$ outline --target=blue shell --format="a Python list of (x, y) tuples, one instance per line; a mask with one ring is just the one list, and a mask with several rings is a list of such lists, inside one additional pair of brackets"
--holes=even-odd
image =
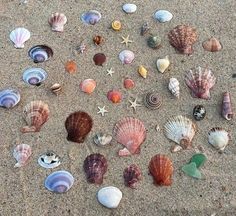
[(28, 54), (32, 60), (36, 63), (40, 63), (46, 61), (51, 57), (53, 56), (53, 52), (51, 48), (45, 45), (39, 45), (32, 47), (28, 52)]
[(92, 10), (88, 11), (82, 14), (81, 17), (82, 22), (86, 24), (94, 25), (101, 19), (101, 15), (100, 12), (99, 12), (95, 10)]
[(37, 86), (41, 84), (47, 77), (47, 72), (41, 68), (29, 68), (25, 70), (23, 74), (23, 81), (28, 84), (33, 85), (37, 85)]
[(169, 11), (165, 10), (159, 10), (155, 12), (154, 17), (156, 19), (160, 22), (162, 23), (170, 21), (173, 17), (173, 16)]
[(60, 170), (62, 171), (57, 171), (50, 174), (46, 179), (44, 183), (45, 187), (50, 191), (57, 193), (63, 193), (68, 191), (72, 186), (74, 182), (74, 178), (71, 173), (67, 172), (68, 171)]
[(20, 94), (17, 90), (11, 89), (5, 89), (1, 91), (0, 92), (0, 106), (3, 107), (7, 108), (11, 108), (15, 106), (19, 103), (20, 99)]

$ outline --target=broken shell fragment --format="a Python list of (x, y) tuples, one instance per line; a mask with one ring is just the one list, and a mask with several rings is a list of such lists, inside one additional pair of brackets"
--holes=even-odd
[(31, 147), (29, 145), (25, 144), (19, 144), (21, 145), (17, 145), (14, 150), (13, 154), (14, 158), (18, 161), (17, 162), (14, 167), (20, 167), (25, 166), (28, 161), (30, 156), (31, 156), (32, 152)]
[(6, 109), (12, 108), (17, 105), (20, 101), (21, 98), (20, 94), (17, 90), (11, 89), (5, 89), (0, 91), (0, 107), (8, 108)]
[(111, 140), (112, 140), (112, 136), (108, 134), (102, 133), (98, 133), (94, 136), (93, 140), (96, 145), (100, 146), (104, 146), (110, 144)]
[(119, 58), (123, 65), (124, 64), (131, 64), (133, 62), (134, 58), (134, 53), (132, 51), (128, 50), (124, 50), (119, 53)]
[(213, 37), (203, 42), (202, 45), (205, 50), (211, 52), (216, 52), (221, 50), (222, 49), (222, 45), (221, 44), (216, 38)]
[(66, 24), (67, 20), (66, 16), (62, 13), (57, 13), (59, 12), (52, 14), (48, 21), (51, 26), (52, 30), (52, 31), (59, 32), (63, 32), (64, 30), (64, 25)]
[(104, 62), (105, 64), (106, 58), (105, 54), (101, 53), (98, 53), (94, 55), (93, 60), (95, 64), (95, 65), (102, 66), (103, 66)]
[(179, 98), (180, 94), (180, 92), (179, 81), (175, 78), (170, 78), (168, 88), (170, 91), (175, 97)]
[(58, 83), (54, 83), (56, 84), (53, 84), (50, 88), (53, 93), (57, 95), (59, 95), (60, 94), (62, 90), (62, 86)]
[(116, 31), (120, 31), (122, 26), (121, 22), (118, 20), (114, 20), (111, 25), (112, 29)]
[(81, 82), (79, 86), (81, 90), (82, 91), (88, 94), (90, 94), (95, 90), (96, 86), (96, 81), (92, 79), (85, 79), (85, 80)]
[(147, 39), (147, 43), (149, 47), (155, 49), (159, 49), (161, 46), (161, 38), (157, 36), (151, 36)]
[(58, 166), (61, 164), (61, 160), (59, 156), (55, 153), (53, 151), (49, 151), (41, 155), (38, 159), (38, 164), (43, 167), (48, 169), (57, 167)]
[(169, 67), (170, 63), (168, 56), (166, 56), (166, 57), (162, 59), (158, 59), (156, 63), (158, 71), (162, 73), (164, 73), (168, 67)]
[(230, 94), (229, 92), (225, 92), (223, 95), (222, 108), (222, 115), (226, 120), (230, 120), (232, 119), (234, 114), (233, 113), (231, 99)]
[(138, 72), (142, 77), (146, 79), (147, 77), (148, 72), (146, 68), (143, 68), (145, 67), (141, 65), (140, 67), (139, 65)]
[(169, 22), (173, 17), (173, 16), (169, 11), (165, 10), (159, 10), (155, 12), (154, 17), (155, 19), (162, 23), (167, 22)]

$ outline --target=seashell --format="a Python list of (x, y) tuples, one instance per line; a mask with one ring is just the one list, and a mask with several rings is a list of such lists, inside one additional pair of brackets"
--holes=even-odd
[(97, 198), (99, 202), (99, 203), (108, 208), (117, 208), (122, 198), (122, 193), (119, 188), (112, 186), (107, 186), (109, 187), (104, 187), (99, 190), (97, 194)]
[(151, 158), (151, 160), (149, 164), (149, 170), (151, 174), (153, 177), (154, 183), (161, 186), (170, 186), (172, 183), (172, 179), (173, 170), (174, 170), (172, 161), (165, 155), (161, 154), (157, 154)]
[(23, 115), (26, 122), (27, 122), (28, 126), (24, 126), (21, 130), (21, 132), (25, 133), (32, 132), (39, 132), (44, 123), (46, 123), (49, 118), (49, 108), (47, 104), (42, 101), (32, 101), (24, 107), (23, 111)]
[(134, 53), (132, 51), (128, 50), (124, 50), (119, 53), (119, 58), (123, 65), (124, 64), (131, 64), (133, 62), (134, 58)]
[(193, 116), (195, 120), (199, 121), (204, 119), (206, 115), (206, 110), (204, 106), (200, 105), (196, 105), (193, 110)]
[(155, 49), (159, 49), (161, 46), (161, 38), (157, 36), (149, 36), (147, 40), (147, 45), (151, 48)]
[(70, 74), (75, 74), (76, 73), (78, 68), (77, 69), (77, 65), (76, 62), (72, 60), (68, 60), (65, 64), (65, 68), (66, 72), (68, 72)]
[(135, 4), (127, 3), (123, 5), (122, 8), (124, 12), (128, 14), (132, 14), (132, 13), (136, 12), (137, 8), (137, 6)]
[(143, 78), (146, 78), (148, 73), (147, 69), (145, 68), (141, 65), (140, 67), (139, 65), (138, 72)]
[(107, 172), (107, 168), (108, 166), (106, 158), (101, 154), (97, 153), (98, 154), (92, 154), (86, 157), (83, 167), (86, 174), (87, 180), (90, 183), (99, 184), (99, 185), (103, 183), (103, 177), (106, 172)]
[(121, 150), (119, 150), (119, 156), (127, 156), (133, 154), (139, 154), (140, 152), (140, 148), (141, 144), (145, 141), (146, 137), (146, 130), (144, 124), (138, 119), (131, 117), (125, 117), (116, 123), (116, 124), (113, 131), (115, 137), (117, 141), (118, 142), (125, 146), (125, 148)]
[(59, 95), (60, 94), (62, 90), (62, 86), (58, 83), (54, 83), (56, 84), (53, 84), (50, 88), (53, 93), (57, 95)]
[(26, 69), (23, 73), (23, 81), (28, 84), (33, 85), (40, 86), (43, 81), (47, 78), (47, 72), (41, 68), (30, 68)]
[(168, 12), (170, 11), (164, 10), (159, 10), (155, 12), (154, 17), (155, 19), (162, 23), (167, 22), (169, 22), (173, 17), (172, 13)]
[(228, 144), (230, 139), (230, 136), (228, 132), (222, 128), (218, 127), (213, 127), (208, 133), (208, 142), (215, 148), (221, 152), (223, 152), (225, 148)]
[(62, 170), (51, 173), (47, 178), (46, 177), (44, 184), (47, 189), (52, 192), (59, 193), (63, 193), (68, 191), (72, 186), (74, 182), (74, 178), (70, 172)]
[(162, 97), (158, 94), (160, 93), (154, 92), (148, 92), (144, 97), (143, 101), (145, 106), (150, 109), (153, 110), (160, 108), (160, 107), (162, 104)]
[(87, 48), (86, 44), (82, 43), (75, 49), (80, 53), (83, 54)]
[(58, 166), (61, 164), (61, 159), (57, 154), (52, 151), (49, 151), (41, 155), (38, 159), (38, 164), (43, 167), (48, 169), (57, 167)]
[(222, 45), (221, 44), (216, 38), (213, 37), (203, 42), (202, 45), (205, 50), (211, 52), (216, 52), (221, 50), (222, 49)]
[(205, 99), (210, 99), (210, 90), (215, 84), (216, 79), (211, 70), (207, 68), (203, 68), (199, 67), (197, 69), (193, 69), (186, 73), (185, 78), (185, 82), (192, 92), (192, 97), (200, 98)]
[(174, 117), (173, 117), (167, 121), (167, 122), (164, 126), (164, 132), (166, 137), (171, 140), (178, 144), (184, 149), (188, 149), (190, 148), (192, 144), (192, 140), (194, 136), (197, 129), (195, 124), (189, 118), (179, 115)]
[(53, 56), (53, 52), (51, 48), (45, 45), (39, 45), (32, 47), (28, 52), (28, 54), (33, 61), (35, 62), (33, 63), (39, 63), (49, 60), (49, 58)]
[(140, 35), (143, 36), (147, 34), (150, 30), (150, 28), (147, 22), (143, 24), (141, 28)]
[(80, 111), (72, 113), (68, 116), (65, 122), (65, 127), (67, 131), (68, 135), (66, 140), (79, 143), (83, 143), (85, 139), (91, 130), (93, 125), (93, 121), (90, 115), (85, 112), (81, 111)]
[(85, 12), (81, 15), (81, 19), (83, 23), (87, 24), (94, 25), (100, 21), (101, 17), (101, 16), (100, 12), (99, 12), (95, 10), (91, 10), (86, 12)]
[(166, 57), (162, 59), (158, 59), (156, 63), (158, 71), (162, 73), (164, 73), (168, 67), (169, 67), (170, 63), (168, 56), (166, 56)]
[(102, 133), (97, 133), (94, 137), (93, 139), (96, 145), (100, 146), (104, 146), (110, 144), (111, 140), (112, 140), (112, 136), (108, 134)]
[(64, 30), (64, 26), (67, 22), (67, 18), (66, 17), (63, 13), (57, 13), (59, 12), (52, 14), (48, 21), (52, 28), (52, 31), (61, 32), (65, 31)]
[(127, 77), (124, 81), (124, 83), (123, 83), (125, 88), (127, 89), (131, 89), (135, 87), (135, 83), (132, 79), (128, 78)]
[(131, 165), (127, 167), (124, 171), (123, 175), (125, 184), (126, 186), (131, 188), (134, 189), (138, 186), (137, 185), (138, 181), (140, 181), (142, 176), (140, 168), (136, 165), (135, 164), (131, 164)]
[(112, 29), (116, 31), (120, 31), (122, 27), (122, 25), (120, 21), (118, 20), (114, 20), (111, 25)]
[(14, 167), (20, 167), (25, 166), (28, 161), (30, 156), (31, 156), (32, 152), (31, 147), (29, 145), (25, 144), (19, 144), (21, 145), (17, 145), (14, 150), (13, 154), (14, 158), (18, 161), (17, 162)]
[(168, 88), (170, 91), (175, 97), (179, 98), (180, 94), (180, 92), (179, 81), (175, 78), (170, 78)]
[(85, 79), (85, 80), (81, 82), (79, 86), (81, 90), (82, 91), (88, 94), (90, 94), (94, 91), (96, 87), (96, 83), (95, 80), (91, 79)]
[(100, 45), (105, 41), (103, 37), (99, 35), (95, 36), (94, 35), (93, 41), (95, 45)]
[(31, 35), (29, 31), (25, 28), (17, 28), (13, 30), (10, 34), (10, 40), (14, 43), (14, 47), (17, 48), (24, 48), (24, 43), (28, 40), (29, 40)]
[(0, 106), (6, 108), (12, 108), (18, 104), (21, 98), (20, 94), (17, 90), (11, 89), (5, 89), (0, 91)]
[(116, 90), (110, 90), (107, 94), (107, 96), (108, 100), (109, 100), (114, 103), (120, 103), (122, 99), (122, 95), (120, 91)]
[(93, 60), (95, 64), (95, 65), (102, 66), (104, 65), (102, 64), (104, 64), (106, 60), (106, 56), (102, 53), (98, 53), (94, 55)]
[(230, 94), (229, 92), (225, 92), (223, 95), (222, 108), (222, 116), (227, 120), (231, 120), (233, 117), (233, 113), (231, 99)]

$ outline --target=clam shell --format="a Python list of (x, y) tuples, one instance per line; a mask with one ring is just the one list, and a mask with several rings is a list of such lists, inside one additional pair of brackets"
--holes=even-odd
[(13, 30), (10, 34), (10, 40), (14, 43), (14, 47), (17, 48), (24, 48), (24, 43), (31, 38), (29, 37), (31, 36), (29, 31), (25, 28), (17, 28)]
[(147, 45), (151, 48), (155, 49), (159, 49), (161, 46), (161, 42), (162, 42), (160, 37), (158, 36), (149, 36), (147, 40)]
[(20, 94), (17, 90), (11, 89), (5, 89), (0, 91), (0, 106), (6, 108), (12, 108), (18, 104), (21, 98)]
[(221, 50), (222, 48), (222, 46), (219, 40), (213, 37), (203, 42), (202, 45), (205, 50), (211, 52), (216, 52)]
[(37, 45), (33, 47), (28, 51), (29, 58), (30, 57), (34, 62), (35, 63), (39, 63), (49, 60), (49, 58), (53, 56), (53, 52), (52, 50), (49, 46), (43, 45)]
[(131, 64), (133, 62), (134, 58), (134, 53), (132, 51), (128, 50), (124, 50), (119, 53), (119, 58), (123, 65), (124, 64)]
[(29, 145), (25, 144), (19, 144), (21, 145), (17, 145), (14, 150), (13, 154), (14, 158), (18, 161), (17, 162), (14, 167), (20, 167), (25, 166), (28, 161), (30, 156), (31, 156), (32, 152), (31, 147)]
[(164, 57), (166, 58), (158, 59), (156, 63), (158, 71), (162, 73), (164, 73), (168, 67), (169, 67), (170, 63), (168, 56)]
[(164, 10), (159, 10), (155, 12), (154, 17), (155, 19), (162, 23), (167, 22), (169, 22), (173, 17), (172, 13), (168, 12), (170, 11)]
[(88, 94), (90, 94), (95, 90), (96, 86), (96, 81), (92, 79), (85, 79), (85, 80), (81, 82), (79, 86), (81, 90), (82, 91)]
[(101, 16), (100, 12), (99, 12), (95, 10), (91, 10), (86, 12), (85, 12), (80, 16), (82, 17), (80, 17), (83, 23), (87, 24), (94, 25), (99, 22), (100, 18), (101, 20)]
[(180, 92), (179, 81), (175, 78), (170, 78), (168, 86), (168, 88), (173, 95), (178, 98), (179, 98), (180, 94)]
[(222, 108), (222, 117), (229, 121), (230, 120), (232, 120), (234, 114), (232, 108), (231, 97), (229, 92), (225, 92), (223, 95)]
[(126, 168), (125, 169), (123, 173), (124, 181), (126, 186), (131, 188), (134, 189), (137, 187), (137, 182), (141, 180), (142, 176), (140, 168), (136, 165), (134, 164), (132, 164)]
[(98, 53), (94, 55), (93, 60), (95, 64), (95, 65), (102, 66), (104, 66), (102, 65), (106, 62), (106, 58), (105, 54), (101, 53)]
[(136, 12), (137, 8), (138, 7), (134, 4), (129, 3), (125, 4), (122, 6), (123, 11), (128, 14), (130, 14)]
[(45, 79), (46, 81), (47, 76), (47, 72), (41, 68), (30, 68), (26, 69), (23, 73), (23, 81), (28, 84), (33, 85), (39, 86)]
[(43, 167), (49, 169), (54, 168), (60, 165), (61, 164), (61, 160), (59, 156), (56, 153), (52, 151), (49, 151), (41, 155), (38, 159), (38, 164)]
[(51, 26), (53, 32), (54, 31), (59, 32), (63, 32), (64, 30), (64, 25), (66, 24), (67, 20), (66, 16), (62, 13), (57, 13), (59, 12), (52, 14), (48, 21)]
[(120, 103), (122, 99), (122, 95), (120, 91), (116, 90), (110, 90), (107, 94), (107, 96), (108, 100), (112, 102), (113, 103)]
[(144, 97), (143, 101), (145, 106), (150, 109), (152, 110), (160, 108), (160, 107), (162, 104), (162, 97), (158, 94), (160, 93), (154, 92), (151, 92), (147, 93)]
[(104, 146), (110, 144), (110, 143), (112, 140), (112, 136), (108, 134), (102, 133), (98, 133), (94, 136), (93, 140), (96, 145), (100, 146)]

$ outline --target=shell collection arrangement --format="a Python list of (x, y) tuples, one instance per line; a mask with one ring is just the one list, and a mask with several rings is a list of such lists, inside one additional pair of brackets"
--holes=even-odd
[[(153, 153), (153, 157), (148, 159), (149, 163), (143, 171), (136, 163), (128, 164), (121, 175), (125, 186), (138, 190), (139, 182), (143, 180), (143, 176), (147, 170), (152, 177), (154, 186), (171, 186), (175, 181), (175, 174), (174, 170), (178, 169), (186, 175), (195, 179), (203, 179), (208, 177), (202, 174), (203, 165), (207, 162), (207, 157), (203, 151), (192, 155), (188, 163), (184, 164), (178, 168), (170, 157), (174, 153), (194, 148), (194, 139), (198, 134), (199, 126), (198, 122), (203, 120), (208, 115), (206, 107), (201, 104), (201, 100), (210, 100), (212, 91), (217, 84), (217, 79), (210, 65), (195, 65), (184, 73), (182, 77), (186, 86), (182, 88), (179, 80), (175, 77), (168, 78), (165, 89), (165, 97), (156, 89), (147, 90), (141, 97), (141, 101), (137, 98), (132, 99), (125, 97), (123, 93), (139, 87), (131, 77), (124, 77), (122, 81), (123, 89), (111, 86), (109, 91), (105, 93), (107, 104), (98, 107), (97, 115), (105, 119), (108, 112), (108, 105), (117, 106), (121, 103), (127, 103), (135, 115), (142, 105), (148, 111), (157, 113), (160, 108), (165, 109), (165, 98), (167, 94), (174, 101), (181, 99), (181, 91), (189, 91), (193, 100), (197, 100), (199, 104), (194, 107), (190, 116), (186, 113), (172, 115), (161, 125), (156, 127), (157, 133), (163, 132), (167, 142), (173, 143), (168, 155), (161, 152)], [(142, 153), (142, 149), (148, 136), (148, 125), (140, 119), (129, 115), (120, 117), (118, 121), (114, 123), (112, 131), (97, 131), (92, 138), (90, 134), (95, 123), (92, 115), (85, 110), (74, 110), (65, 119), (64, 125), (66, 133), (65, 139), (78, 147), (88, 140), (97, 148), (108, 148), (115, 144), (121, 146), (115, 157), (134, 157)], [(64, 193), (73, 188), (73, 184), (78, 181), (69, 170), (58, 169), (63, 162), (63, 158), (50, 148), (38, 155), (38, 165), (43, 169), (47, 169), (51, 171), (44, 181), (44, 186), (48, 191), (56, 193)], [(58, 54), (45, 40), (45, 44), (36, 44), (28, 50), (28, 56), (32, 61), (33, 66), (23, 69), (22, 80), (27, 88), (37, 88), (43, 84), (50, 75), (50, 71), (41, 68), (39, 63), (50, 61)], [(38, 98), (27, 104), (23, 104), (22, 117), (26, 123), (18, 130), (22, 133), (40, 133), (49, 119), (54, 117), (50, 110), (50, 104)], [(201, 39), (196, 27), (186, 23), (178, 25), (169, 31), (166, 37), (175, 54), (189, 56), (196, 52), (195, 43)], [(105, 176), (109, 175), (112, 169), (109, 165), (109, 161), (105, 155), (96, 152), (84, 156), (84, 162), (79, 169), (83, 171), (87, 182), (99, 186), (106, 182)], [(232, 139), (231, 132), (217, 124), (206, 132), (206, 142), (222, 155)], [(94, 194), (100, 204), (108, 208), (117, 208), (122, 201), (123, 192), (117, 187), (113, 185), (99, 188)], [(120, 37), (124, 49), (117, 52), (116, 55), (121, 67), (131, 67), (136, 57), (136, 53), (132, 49), (132, 34)], [(16, 160), (15, 167), (21, 169), (29, 163), (33, 163), (31, 156), (37, 146), (18, 143), (13, 150), (13, 156)], [(146, 47), (154, 52), (162, 47), (163, 38), (159, 35), (151, 33), (152, 29), (146, 21), (140, 28), (140, 36), (146, 44)], [(6, 88), (0, 91), (0, 106), (6, 109), (14, 109), (21, 101), (21, 93), (18, 89)], [(34, 34), (24, 27), (17, 27), (10, 32), (10, 38), (13, 49), (25, 49), (25, 45)], [(52, 34), (62, 34), (66, 30), (68, 19), (65, 13), (55, 12), (48, 16), (48, 28), (51, 28)], [(88, 26), (95, 29), (97, 23), (102, 21), (104, 15), (96, 10), (91, 9), (79, 15), (85, 29)], [(222, 121), (231, 121), (234, 115), (230, 92), (225, 90), (222, 94), (222, 105), (221, 109)], [(88, 78), (78, 82), (78, 90), (84, 93), (84, 97), (89, 97), (101, 87), (95, 79)], [(156, 72), (162, 76), (174, 68), (171, 63), (172, 55), (163, 55), (155, 59)], [(115, 71), (112, 67), (105, 68), (109, 58), (101, 50), (93, 55), (91, 62), (97, 67), (104, 67), (107, 75), (111, 80)], [(211, 37), (202, 42), (202, 47), (206, 52), (217, 52), (223, 49), (221, 42), (216, 37)], [(166, 10), (156, 10), (152, 18), (162, 25), (167, 25), (174, 17), (172, 13)], [(72, 76), (80, 70), (76, 60), (68, 58), (64, 63), (65, 75)], [(63, 85), (57, 81), (47, 89), (55, 98), (63, 96)], [(138, 74), (140, 81), (147, 79), (151, 68), (140, 64), (134, 71)], [(120, 20), (115, 19), (110, 22), (109, 30), (117, 34), (126, 28)], [(127, 17), (139, 10), (135, 4), (128, 3), (120, 6)], [(100, 47), (107, 43), (105, 36), (97, 34), (90, 37), (94, 45)], [(90, 47), (83, 40), (76, 49), (77, 54), (82, 57)], [(56, 172), (51, 170), (57, 168)]]

